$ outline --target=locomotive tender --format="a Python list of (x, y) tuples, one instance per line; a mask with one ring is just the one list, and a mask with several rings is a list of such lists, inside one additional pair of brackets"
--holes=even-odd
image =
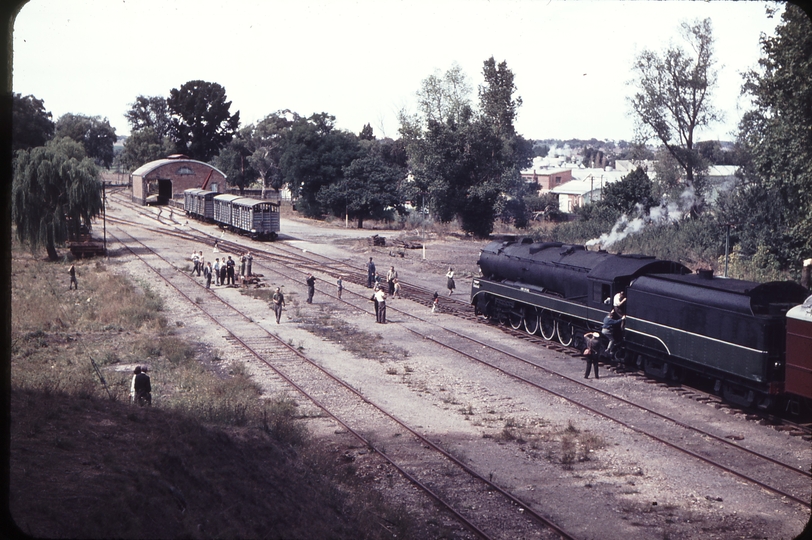
[(275, 239), (280, 229), (280, 203), (271, 201), (218, 193), (214, 191), (199, 189), (186, 189), (184, 193), (184, 206), (186, 215), (205, 221), (217, 223), (221, 227), (243, 234), (247, 234), (254, 238), (264, 239), (266, 238)]
[[(555, 242), (536, 243), (527, 238), (492, 242), (481, 251), (479, 262), (482, 277), (473, 279), (471, 301), (477, 314), (506, 323), (549, 340), (556, 339), (565, 346), (583, 347), (582, 337), (585, 332), (598, 330), (608, 309), (606, 301), (620, 291), (626, 292), (625, 357), (617, 359), (635, 363), (652, 376), (679, 380), (689, 373), (715, 381), (716, 391), (729, 401), (744, 406), (770, 407), (776, 403), (775, 397), (784, 394), (786, 374), (787, 311), (803, 301), (808, 293), (805, 288), (793, 282), (760, 283), (716, 277), (709, 270), (693, 274), (682, 264), (640, 255), (618, 255)], [(788, 390), (805, 400), (812, 400), (812, 385), (788, 384)], [(812, 376), (810, 354), (806, 348), (807, 361), (801, 363)]]

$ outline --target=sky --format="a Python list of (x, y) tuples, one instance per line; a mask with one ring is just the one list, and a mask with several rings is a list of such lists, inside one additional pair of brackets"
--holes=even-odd
[(416, 92), (424, 78), (459, 64), (474, 89), (482, 83), (482, 66), (489, 57), (506, 62), (523, 103), (515, 123), (518, 132), (529, 139), (579, 139), (633, 140), (635, 127), (628, 103), (634, 58), (646, 49), (659, 51), (679, 41), (679, 23), (711, 17), (719, 79), (712, 103), (724, 113), (725, 120), (700, 133), (700, 139), (733, 140), (736, 126), (749, 101), (740, 95), (743, 72), (755, 68), (761, 55), (760, 34), (773, 34), (781, 13), (768, 19), (765, 2), (686, 1), (532, 0), (32, 0), (20, 10), (13, 27), (13, 92), (42, 99), (55, 120), (67, 113), (106, 117), (119, 135), (129, 135), (130, 128), (124, 115), (138, 95), (169, 97), (170, 90), (194, 79), (222, 84), (233, 113), (239, 109), (242, 127), (278, 110), (289, 109), (303, 116), (324, 112), (335, 116), (337, 127), (357, 133), (369, 122), (376, 136), (398, 138), (398, 110), (416, 112)]

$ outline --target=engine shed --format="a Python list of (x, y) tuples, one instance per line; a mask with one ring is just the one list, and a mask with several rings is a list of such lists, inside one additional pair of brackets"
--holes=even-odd
[(153, 204), (166, 204), (173, 199), (183, 199), (184, 192), (188, 189), (204, 187), (209, 190), (222, 193), (226, 186), (226, 175), (221, 171), (206, 163), (191, 159), (181, 154), (175, 154), (163, 159), (157, 160), (144, 164), (133, 172), (130, 177), (132, 188), (132, 201), (140, 205)]

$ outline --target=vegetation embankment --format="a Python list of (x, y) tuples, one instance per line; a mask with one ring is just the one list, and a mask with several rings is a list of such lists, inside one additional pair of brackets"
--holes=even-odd
[[(283, 396), (264, 396), (240, 365), (226, 362), (216, 354), (188, 344), (177, 335), (178, 323), (170, 323), (159, 295), (145, 283), (134, 284), (100, 260), (76, 261), (79, 290), (68, 291), (68, 264), (48, 264), (15, 246), (12, 294), (10, 509), (14, 523), (22, 532), (35, 537), (133, 538), (204, 537), (372, 538), (416, 535), (403, 509), (387, 507), (354, 466), (310, 436), (297, 415), (295, 404)], [(153, 387), (153, 406), (141, 408), (129, 404), (130, 382), (134, 365), (148, 365)], [(90, 361), (94, 360), (106, 383), (106, 388)]]

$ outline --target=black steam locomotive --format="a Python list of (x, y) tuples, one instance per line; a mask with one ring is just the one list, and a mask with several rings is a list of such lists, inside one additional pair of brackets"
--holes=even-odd
[[(476, 313), (550, 340), (557, 339), (562, 345), (582, 348), (584, 332), (598, 330), (610, 307), (605, 302), (621, 290), (626, 293), (625, 347), (621, 361), (633, 363), (655, 377), (678, 380), (688, 375), (699, 375), (715, 383), (715, 388), (726, 400), (744, 406), (772, 407), (785, 392), (787, 325), (787, 311), (804, 301), (808, 293), (805, 288), (793, 282), (760, 283), (716, 277), (708, 270), (694, 274), (682, 264), (639, 255), (617, 255), (559, 243), (535, 243), (530, 239), (494, 241), (481, 251), (479, 262), (482, 277), (473, 280), (471, 297)], [(803, 391), (795, 390), (803, 399), (812, 400), (812, 387)]]

